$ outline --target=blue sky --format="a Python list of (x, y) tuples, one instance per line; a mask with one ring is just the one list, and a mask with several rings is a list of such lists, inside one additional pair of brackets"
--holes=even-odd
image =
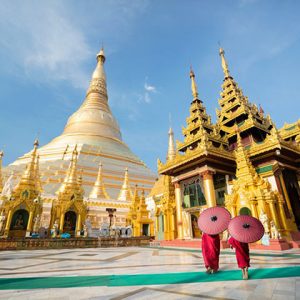
[(123, 1), (0, 1), (0, 148), (5, 150), (4, 165), (8, 164), (32, 148), (33, 141), (38, 134), (42, 146), (61, 133), (70, 114), (77, 110), (84, 98), (90, 77), (96, 63), (95, 56), (103, 42), (107, 59), (105, 65), (107, 76), (110, 106), (121, 127), (123, 139), (129, 146), (152, 170), (156, 172), (156, 161), (158, 157), (164, 161), (166, 156), (170, 113), (176, 139), (182, 140), (181, 128), (185, 123), (192, 97), (190, 88), (189, 69), (191, 64), (195, 72), (200, 97), (214, 120), (223, 77), (218, 50), (218, 41), (225, 50), (231, 73), (251, 102), (261, 104), (265, 112), (270, 114), (279, 128), (285, 122), (291, 123), (299, 119), (300, 41), (300, 1), (257, 1), (253, 0), (221, 1), (180, 0), (148, 1), (139, 0)]

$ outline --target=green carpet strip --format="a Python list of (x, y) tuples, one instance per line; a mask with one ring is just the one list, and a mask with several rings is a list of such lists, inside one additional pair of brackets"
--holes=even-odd
[[(212, 282), (238, 280), (241, 280), (241, 270), (232, 270), (222, 271), (209, 275), (203, 272), (164, 273), (162, 274), (147, 274), (125, 275), (112, 275), (90, 276), (41, 277), (15, 278), (0, 278), (0, 290), (14, 289), (12, 290), (25, 289), (59, 288), (80, 287), (103, 286), (113, 287), (114, 286), (162, 285), (167, 284), (178, 284), (204, 282)], [(264, 279), (290, 277), (300, 277), (300, 267), (286, 267), (282, 268), (249, 269), (249, 279)]]

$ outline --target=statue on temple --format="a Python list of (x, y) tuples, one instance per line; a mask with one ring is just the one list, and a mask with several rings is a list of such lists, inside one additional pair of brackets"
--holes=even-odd
[(18, 230), (23, 230), (24, 228), (24, 223), (23, 214), (19, 213), (16, 220), (14, 226), (13, 224), (13, 229)]
[(265, 235), (266, 233), (269, 237), (270, 230), (269, 232), (269, 224), (268, 224), (269, 222), (267, 214), (262, 210), (260, 214), (259, 219), (263, 225), (265, 231)]
[(34, 221), (33, 230), (34, 233), (38, 233), (40, 228), (41, 218), (39, 214), (35, 217)]
[(4, 211), (2, 211), (0, 217), (0, 235), (2, 235), (2, 230), (3, 232), (6, 217), (4, 213)]
[(58, 233), (58, 220), (55, 220), (55, 221), (50, 232), (51, 233), (51, 237), (53, 238), (56, 238)]
[(271, 234), (271, 239), (280, 239), (281, 237), (281, 236), (275, 223), (272, 219), (270, 222)]
[(88, 237), (88, 228), (86, 224), (84, 224), (83, 227), (83, 237), (86, 237), (84, 238)]

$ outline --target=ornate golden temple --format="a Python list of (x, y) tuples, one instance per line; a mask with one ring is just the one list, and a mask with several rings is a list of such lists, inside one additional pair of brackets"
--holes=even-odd
[[(2, 160), (3, 152), (0, 153), (0, 210), (1, 214), (0, 227), (0, 236), (9, 237), (20, 237), (29, 236), (43, 228), (49, 232), (52, 228), (57, 234), (67, 232), (74, 236), (80, 236), (88, 219), (92, 228), (99, 229), (104, 223), (120, 227), (128, 225), (128, 217), (133, 205), (137, 209), (134, 221), (129, 224), (137, 227), (132, 228), (134, 233), (148, 235), (153, 233), (153, 221), (147, 219), (149, 212), (145, 209), (143, 192), (149, 193), (155, 180), (155, 176), (147, 167), (128, 147), (122, 140), (120, 128), (109, 107), (106, 82), (106, 77), (104, 69), (105, 57), (103, 48), (97, 55), (97, 64), (92, 76), (84, 101), (78, 110), (70, 116), (62, 134), (43, 147), (38, 148), (38, 140), (34, 144), (34, 149), (3, 169)], [(109, 216), (107, 209), (114, 209), (113, 221)], [(137, 185), (135, 198), (131, 188)], [(138, 191), (142, 192), (142, 197), (138, 196)]]
[(218, 205), (226, 207), (230, 211), (232, 216), (247, 214), (262, 219), (267, 233), (275, 228), (280, 236), (290, 240), (294, 239), (299, 240), (300, 218), (300, 119), (292, 124), (285, 124), (279, 131), (269, 115), (265, 115), (263, 110), (250, 102), (231, 75), (225, 58), (224, 49), (220, 48), (220, 54), (224, 77), (219, 101), (219, 107), (216, 111), (217, 119), (214, 125), (199, 95), (195, 80), (194, 71), (190, 71), (192, 95), (192, 100), (186, 121), (187, 125), (181, 129), (184, 137), (183, 142), (177, 141), (175, 146), (172, 128), (169, 132), (169, 144), (167, 158), (165, 164), (158, 160), (158, 171), (161, 176), (154, 186), (151, 193), (156, 205), (155, 213), (156, 221), (156, 235), (159, 240), (188, 239), (201, 237), (197, 224), (199, 213), (205, 208)]

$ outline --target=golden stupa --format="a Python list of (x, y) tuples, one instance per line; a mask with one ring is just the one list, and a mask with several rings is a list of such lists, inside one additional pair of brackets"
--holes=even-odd
[[(77, 144), (78, 158), (78, 168), (82, 170), (84, 192), (87, 197), (94, 185), (98, 172), (99, 163), (102, 163), (102, 176), (108, 195), (114, 199), (118, 196), (124, 177), (124, 171), (127, 167), (130, 175), (130, 183), (133, 187), (136, 184), (142, 186), (147, 193), (151, 188), (155, 179), (155, 175), (147, 167), (129, 148), (122, 140), (120, 129), (117, 121), (113, 115), (109, 106), (107, 93), (106, 78), (104, 67), (105, 57), (103, 49), (97, 54), (97, 65), (92, 75), (91, 81), (84, 101), (78, 110), (70, 116), (62, 134), (54, 139), (49, 143), (39, 149), (41, 179), (44, 191), (51, 194), (55, 193), (64, 179), (67, 167), (71, 159), (73, 149)], [(30, 151), (12, 163), (6, 170), (6, 175), (9, 170), (15, 170), (17, 174), (23, 169), (30, 158)]]
[[(151, 190), (156, 177), (151, 171), (129, 148), (123, 141), (118, 123), (111, 111), (108, 101), (106, 78), (104, 67), (105, 57), (103, 48), (97, 55), (97, 65), (93, 73), (84, 101), (77, 111), (70, 116), (62, 134), (55, 138), (49, 143), (37, 149), (36, 142), (34, 150), (27, 153), (0, 171), (0, 192), (3, 186), (4, 190), (0, 196), (1, 211), (6, 217), (10, 210), (13, 224), (16, 221), (13, 216), (18, 211), (24, 209), (24, 221), (28, 212), (31, 219), (37, 216), (37, 209), (30, 215), (30, 208), (26, 203), (38, 199), (42, 206), (38, 218), (41, 218), (41, 226), (48, 228), (58, 225), (63, 232), (66, 220), (70, 221), (72, 217), (68, 210), (73, 211), (76, 219), (76, 236), (85, 223), (85, 219), (89, 218), (93, 228), (100, 228), (101, 224), (109, 222), (107, 208), (115, 208), (114, 224), (118, 226), (126, 225), (126, 216), (130, 209), (132, 193), (131, 188), (136, 185), (147, 193)], [(31, 173), (36, 177), (36, 195), (28, 200), (23, 197), (11, 197), (29, 165), (33, 163), (32, 156), (35, 152), (35, 171)], [(29, 222), (26, 235), (31, 231), (33, 224)], [(8, 204), (12, 199), (16, 205), (11, 208)], [(6, 237), (8, 234), (10, 225), (6, 222)], [(23, 192), (27, 193), (28, 187), (24, 187)], [(25, 232), (17, 234), (22, 237)]]

